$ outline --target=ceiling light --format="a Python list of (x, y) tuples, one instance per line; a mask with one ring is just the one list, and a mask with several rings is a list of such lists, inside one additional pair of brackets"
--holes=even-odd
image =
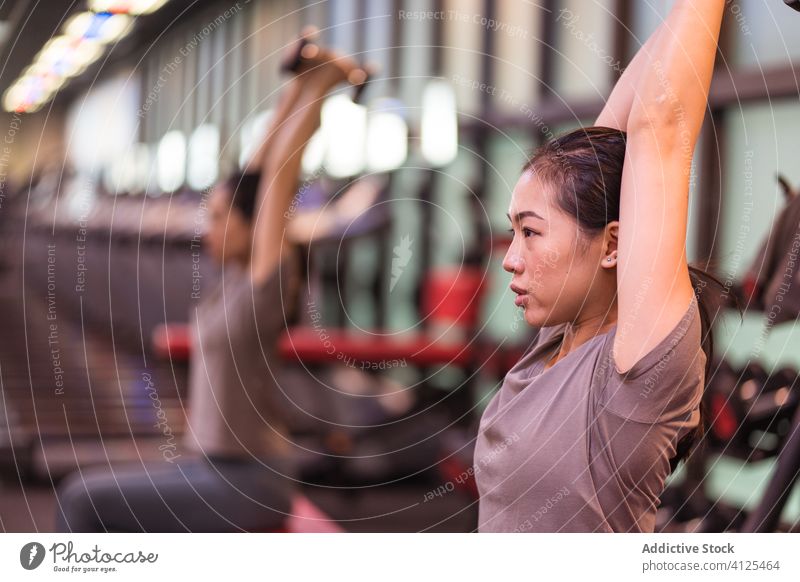
[(155, 11), (165, 4), (167, 0), (89, 0), (89, 9), (96, 12), (107, 12), (115, 14), (127, 14), (134, 15), (147, 14)]
[(77, 39), (84, 39), (93, 40), (103, 44), (114, 42), (126, 35), (131, 28), (134, 19), (124, 14), (82, 12), (69, 19), (64, 27), (64, 31), (67, 36)]

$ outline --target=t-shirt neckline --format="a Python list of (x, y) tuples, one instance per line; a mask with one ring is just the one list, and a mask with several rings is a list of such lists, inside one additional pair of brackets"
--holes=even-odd
[(616, 331), (617, 325), (615, 324), (612, 328), (605, 332), (595, 335), (584, 342), (549, 368), (544, 367), (545, 363), (543, 358), (544, 352), (563, 341), (565, 327), (562, 327), (561, 331), (555, 334), (544, 344), (537, 349), (537, 353), (534, 361), (531, 367), (531, 373), (529, 378), (532, 379), (551, 371), (574, 354), (598, 338), (605, 337)]

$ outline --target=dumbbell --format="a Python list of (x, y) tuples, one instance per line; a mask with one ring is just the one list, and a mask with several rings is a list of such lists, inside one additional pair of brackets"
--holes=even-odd
[(764, 371), (761, 366), (751, 364), (744, 372), (747, 379), (740, 385), (739, 394), (741, 398), (739, 405), (739, 413), (745, 413), (742, 417), (739, 437), (748, 452), (747, 457), (750, 461), (774, 456), (779, 450), (787, 431), (787, 425), (798, 404), (798, 394), (796, 389), (797, 371), (790, 368), (783, 368), (764, 377)]
[(774, 419), (782, 409), (796, 405), (798, 396), (796, 388), (797, 382), (797, 372), (791, 368), (783, 368), (768, 377), (764, 383), (761, 390), (753, 399), (749, 414), (752, 420)]
[(759, 364), (755, 362), (750, 362), (742, 372), (741, 379), (739, 386), (739, 396), (742, 401), (750, 401), (757, 397), (764, 391), (768, 374), (766, 370)]
[(782, 439), (782, 420), (794, 410), (798, 402), (798, 391), (791, 388), (796, 384), (797, 372), (787, 367), (770, 375), (759, 363), (751, 362), (744, 369), (734, 370), (727, 362), (723, 361), (712, 367), (715, 371), (709, 382), (708, 399), (712, 420), (710, 438), (728, 454), (750, 460), (755, 460), (771, 455), (774, 451), (754, 447), (753, 439), (761, 434), (771, 433)]

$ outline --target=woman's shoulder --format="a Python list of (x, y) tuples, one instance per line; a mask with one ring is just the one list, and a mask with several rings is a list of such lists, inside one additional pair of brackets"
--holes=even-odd
[(278, 261), (262, 281), (256, 281), (252, 278), (249, 266), (233, 265), (224, 269), (220, 283), (223, 292), (227, 295), (229, 291), (240, 290), (248, 294), (255, 293), (263, 293), (270, 290), (275, 291), (279, 285), (287, 286), (288, 282), (293, 282), (299, 275), (299, 261), (296, 253), (289, 250), (283, 250)]
[(225, 319), (229, 327), (246, 326), (252, 322), (260, 326), (267, 325), (274, 328), (291, 314), (292, 298), (297, 286), (298, 272), (296, 261), (293, 256), (286, 256), (273, 268), (264, 280), (258, 283), (254, 282), (247, 267), (238, 265), (225, 268), (215, 289), (202, 299), (198, 306), (203, 313), (224, 313)]
[(683, 414), (700, 404), (705, 377), (706, 355), (702, 348), (702, 325), (697, 298), (693, 297), (682, 317), (667, 335), (647, 353), (641, 356), (630, 370), (621, 373), (617, 368), (613, 356), (613, 344), (617, 329), (607, 337), (601, 349), (595, 372), (598, 398), (603, 406), (619, 416), (642, 422), (655, 422), (662, 421), (676, 414)]

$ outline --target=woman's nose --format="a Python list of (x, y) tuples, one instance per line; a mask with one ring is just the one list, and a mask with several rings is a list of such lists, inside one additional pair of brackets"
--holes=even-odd
[(523, 262), (522, 257), (518, 254), (513, 247), (510, 247), (503, 261), (503, 266), (504, 270), (510, 273), (521, 273), (523, 266)]

